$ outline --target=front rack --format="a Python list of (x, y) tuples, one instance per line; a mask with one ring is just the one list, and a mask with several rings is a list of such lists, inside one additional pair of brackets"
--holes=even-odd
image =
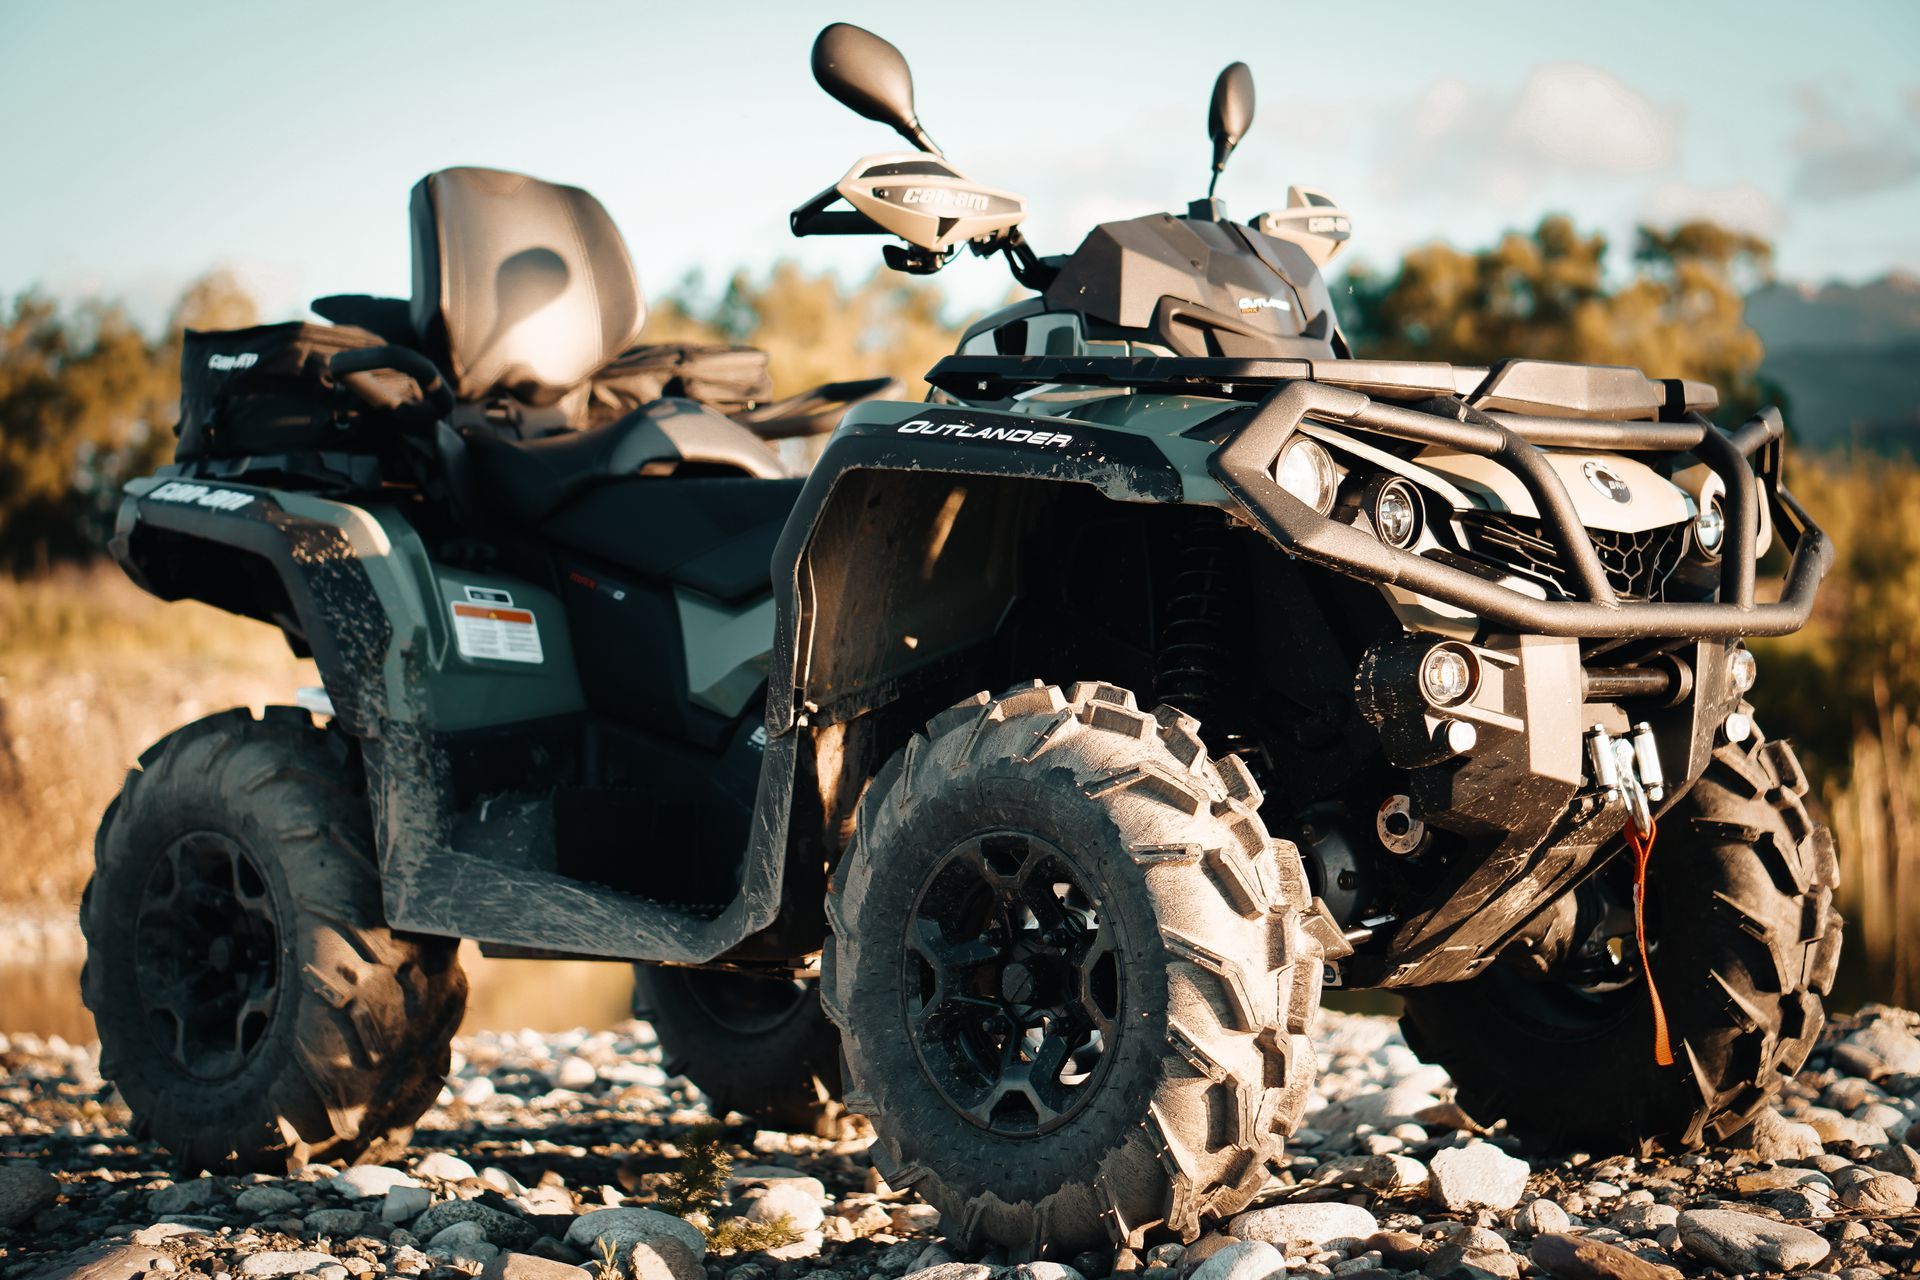
[[(1018, 387), (1044, 384), (1107, 385), (1247, 400), (1251, 408), (1208, 461), (1211, 472), (1273, 541), (1302, 558), (1363, 581), (1399, 587), (1468, 611), (1502, 628), (1547, 635), (1600, 638), (1666, 635), (1710, 639), (1786, 634), (1804, 626), (1834, 554), (1830, 541), (1779, 481), (1784, 427), (1777, 410), (1764, 409), (1731, 434), (1701, 416), (1717, 402), (1711, 388), (1695, 381), (1652, 381), (1634, 369), (1514, 361), (1486, 370), (1431, 363), (1388, 361), (1055, 356), (1051, 357), (950, 357), (934, 367), (929, 382), (968, 399), (1002, 399)], [(1513, 473), (1530, 494), (1567, 571), (1569, 599), (1543, 600), (1456, 567), (1381, 543), (1359, 529), (1322, 516), (1284, 491), (1274, 479), (1275, 463), (1302, 421), (1309, 417), (1331, 425), (1491, 458)], [(1692, 455), (1722, 479), (1727, 525), (1717, 602), (1625, 601), (1616, 591), (1560, 477), (1541, 450), (1545, 447)], [(1790, 558), (1778, 602), (1756, 603), (1757, 542), (1762, 492)]]

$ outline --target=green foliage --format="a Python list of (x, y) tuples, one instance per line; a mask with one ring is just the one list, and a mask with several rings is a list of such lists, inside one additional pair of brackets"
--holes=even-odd
[(769, 1221), (759, 1222), (740, 1217), (721, 1219), (706, 1234), (709, 1249), (717, 1253), (743, 1253), (777, 1248), (801, 1239), (801, 1233), (795, 1229), (790, 1218), (782, 1213)]
[(715, 1123), (695, 1127), (679, 1144), (683, 1152), (679, 1166), (658, 1192), (657, 1204), (662, 1211), (684, 1217), (693, 1213), (711, 1214), (724, 1198), (733, 1161), (723, 1144), (724, 1126)]
[(178, 414), (180, 342), (185, 328), (252, 323), (254, 306), (227, 276), (215, 274), (196, 283), (181, 300), (164, 334), (156, 339), (140, 333), (119, 306), (91, 302), (68, 310), (36, 292), (22, 294), (0, 316), (0, 565), (13, 570), (44, 569), (54, 561), (84, 558), (98, 551), (122, 479), (150, 470), (171, 454), (171, 430)]
[(1348, 275), (1353, 295), (1342, 307), (1343, 321), (1364, 355), (1484, 364), (1515, 357), (1636, 366), (1657, 377), (1689, 377), (1710, 381), (1720, 390), (1729, 417), (1744, 417), (1764, 399), (1758, 371), (1764, 348), (1742, 316), (1744, 292), (1770, 272), (1771, 248), (1764, 240), (1699, 221), (1667, 231), (1641, 227), (1633, 253), (1634, 275), (1618, 288), (1608, 282), (1606, 237), (1577, 231), (1570, 219), (1556, 214), (1543, 219), (1531, 235), (1512, 231), (1491, 248), (1464, 251), (1439, 242), (1416, 248), (1390, 276), (1358, 265)]

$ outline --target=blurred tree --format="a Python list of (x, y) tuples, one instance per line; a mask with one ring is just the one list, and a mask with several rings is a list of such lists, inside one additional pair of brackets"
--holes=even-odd
[(1581, 234), (1566, 216), (1545, 217), (1531, 234), (1511, 232), (1490, 248), (1468, 252), (1435, 242), (1411, 251), (1392, 275), (1358, 264), (1347, 274), (1352, 297), (1341, 309), (1350, 335), (1364, 355), (1484, 364), (1515, 357), (1636, 366), (1657, 377), (1692, 377), (1717, 386), (1728, 418), (1742, 418), (1771, 397), (1757, 376), (1764, 347), (1743, 320), (1743, 295), (1771, 273), (1771, 246), (1764, 240), (1706, 222), (1688, 222), (1669, 231), (1640, 227), (1632, 257), (1636, 273), (1617, 289), (1609, 286), (1606, 271), (1607, 240), (1600, 234)]
[(140, 332), (117, 304), (87, 303), (68, 310), (36, 292), (23, 293), (0, 318), (0, 563), (15, 571), (44, 569), (55, 560), (82, 558), (97, 552), (122, 479), (162, 463), (171, 452), (171, 430), (178, 413), (180, 344), (186, 327), (234, 327), (254, 322), (255, 306), (230, 276), (218, 272), (193, 283), (177, 305), (164, 334), (155, 340)]

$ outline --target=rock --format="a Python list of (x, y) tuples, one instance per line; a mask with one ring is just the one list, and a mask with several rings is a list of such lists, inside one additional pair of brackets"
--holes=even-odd
[(304, 1274), (334, 1263), (335, 1259), (330, 1255), (310, 1250), (270, 1250), (243, 1256), (236, 1270), (239, 1275), (263, 1280), (272, 1277)]
[(1226, 1224), (1226, 1232), (1245, 1241), (1261, 1241), (1282, 1248), (1306, 1244), (1321, 1245), (1331, 1240), (1368, 1237), (1378, 1230), (1378, 1223), (1370, 1212), (1355, 1205), (1330, 1202), (1281, 1204), (1244, 1212), (1234, 1216)]
[(1680, 1214), (1677, 1224), (1683, 1246), (1687, 1252), (1731, 1274), (1765, 1271), (1798, 1270), (1821, 1262), (1831, 1250), (1826, 1241), (1810, 1230), (1745, 1213), (1728, 1210), (1692, 1210)]
[(1905, 1177), (1875, 1170), (1867, 1177), (1854, 1180), (1840, 1191), (1840, 1204), (1850, 1209), (1879, 1214), (1898, 1214), (1914, 1208), (1920, 1196), (1914, 1183)]
[(175, 1271), (177, 1264), (169, 1257), (149, 1245), (104, 1243), (81, 1251), (58, 1264), (34, 1273), (34, 1280), (135, 1280), (148, 1272), (167, 1273)]
[(936, 1230), (940, 1223), (940, 1212), (932, 1206), (920, 1203), (894, 1205), (890, 1210), (890, 1218), (895, 1231), (904, 1234), (911, 1234), (916, 1232)]
[(1529, 1251), (1529, 1258), (1539, 1269), (1557, 1280), (1679, 1280), (1681, 1273), (1673, 1268), (1650, 1262), (1629, 1251), (1599, 1241), (1552, 1233), (1537, 1237)]
[(1885, 1144), (1889, 1139), (1884, 1130), (1850, 1117), (1822, 1110), (1816, 1110), (1809, 1115), (1808, 1124), (1819, 1136), (1823, 1144), (1830, 1145), (1844, 1143), (1860, 1146), (1875, 1146)]
[(345, 1208), (327, 1208), (310, 1211), (304, 1215), (304, 1227), (307, 1234), (342, 1240), (350, 1238), (358, 1234), (365, 1228), (369, 1215), (357, 1209)]
[(215, 1179), (203, 1177), (174, 1184), (156, 1191), (149, 1196), (148, 1207), (155, 1214), (167, 1214), (188, 1213), (211, 1206), (219, 1196), (220, 1187)]
[(1402, 1122), (1416, 1122), (1420, 1114), (1436, 1106), (1438, 1101), (1428, 1090), (1398, 1085), (1391, 1088), (1360, 1093), (1333, 1104), (1314, 1117), (1314, 1127), (1325, 1132), (1343, 1132), (1363, 1123), (1384, 1131)]
[(1266, 1280), (1285, 1271), (1284, 1254), (1267, 1240), (1242, 1240), (1214, 1251), (1191, 1273), (1190, 1280)]
[(1510, 1208), (1518, 1203), (1525, 1190), (1530, 1169), (1526, 1162), (1510, 1156), (1491, 1143), (1473, 1142), (1465, 1146), (1444, 1149), (1434, 1155), (1429, 1164), (1429, 1183), (1432, 1196), (1445, 1208), (1456, 1211), (1483, 1207), (1498, 1210)]
[(431, 1177), (450, 1182), (456, 1182), (477, 1176), (475, 1171), (469, 1163), (449, 1153), (436, 1151), (428, 1154), (415, 1163), (414, 1173), (418, 1176)]
[(698, 1261), (705, 1258), (705, 1240), (698, 1229), (681, 1218), (652, 1209), (624, 1207), (597, 1210), (579, 1216), (565, 1234), (566, 1242), (593, 1255), (597, 1253), (603, 1240), (609, 1242), (614, 1249), (625, 1253), (634, 1244), (664, 1236), (681, 1241)]
[(1362, 1253), (1378, 1253), (1389, 1266), (1400, 1269), (1418, 1269), (1438, 1246), (1411, 1231), (1381, 1231), (1362, 1240), (1359, 1247)]
[(1846, 1037), (1842, 1044), (1866, 1070), (1858, 1072), (1877, 1080), (1883, 1075), (1920, 1073), (1920, 1039), (1881, 1022), (1863, 1028)]
[(179, 1222), (163, 1222), (144, 1227), (132, 1233), (133, 1243), (144, 1245), (156, 1245), (167, 1239), (184, 1235), (207, 1234), (202, 1228)]
[(469, 1222), (474, 1223), (486, 1242), (506, 1249), (525, 1249), (540, 1234), (532, 1223), (475, 1200), (447, 1200), (430, 1206), (410, 1224), (410, 1229), (416, 1236), (433, 1241), (449, 1226)]
[(334, 1193), (350, 1199), (364, 1199), (385, 1195), (395, 1186), (420, 1187), (419, 1183), (404, 1171), (380, 1165), (362, 1165), (349, 1168), (328, 1180), (324, 1185)]
[(1007, 1274), (1007, 1280), (1084, 1280), (1083, 1274), (1071, 1266), (1052, 1261), (1036, 1261), (1019, 1264)]
[(481, 1280), (592, 1280), (592, 1273), (581, 1267), (527, 1253), (502, 1252), (486, 1264)]
[(451, 1223), (431, 1235), (428, 1240), (430, 1247), (451, 1251), (461, 1245), (486, 1243), (485, 1230), (479, 1222), (471, 1219), (463, 1219)]
[(1677, 1225), (1679, 1210), (1670, 1205), (1657, 1203), (1637, 1203), (1624, 1206), (1612, 1215), (1610, 1220), (1614, 1228), (1629, 1236), (1652, 1236), (1667, 1228)]
[(1735, 1189), (1743, 1196), (1753, 1196), (1805, 1186), (1829, 1188), (1833, 1185), (1826, 1175), (1815, 1170), (1781, 1167), (1738, 1175), (1734, 1181)]
[(1885, 1172), (1895, 1173), (1910, 1180), (1920, 1179), (1920, 1151), (1904, 1143), (1891, 1143), (1886, 1147), (1877, 1149), (1864, 1162), (1867, 1166)]
[(1449, 1242), (1438, 1249), (1429, 1257), (1423, 1269), (1425, 1274), (1435, 1280), (1484, 1280), (1488, 1277), (1496, 1277), (1500, 1280), (1519, 1280), (1520, 1263), (1509, 1251), (1478, 1249), (1463, 1243)]
[(795, 1231), (806, 1232), (818, 1229), (824, 1219), (825, 1191), (819, 1180), (809, 1177), (796, 1177), (769, 1180), (751, 1187), (736, 1198), (736, 1203), (745, 1207), (745, 1216), (752, 1221), (769, 1224), (785, 1217)]
[(1429, 1177), (1427, 1168), (1414, 1158), (1398, 1154), (1384, 1154), (1371, 1157), (1359, 1170), (1355, 1180), (1361, 1185), (1385, 1195), (1412, 1193), (1424, 1190), (1428, 1184)]
[(680, 1240), (664, 1235), (649, 1241), (636, 1242), (627, 1252), (628, 1274), (635, 1280), (705, 1280), (706, 1273), (701, 1263)]
[(1742, 1142), (1762, 1160), (1780, 1162), (1807, 1159), (1822, 1154), (1822, 1147), (1819, 1135), (1811, 1126), (1785, 1119), (1770, 1107), (1762, 1110), (1748, 1128)]
[(397, 1223), (410, 1221), (428, 1208), (433, 1202), (432, 1194), (423, 1186), (402, 1184), (394, 1186), (386, 1192), (380, 1215), (384, 1221)]
[(991, 1280), (995, 1271), (992, 1267), (976, 1263), (948, 1262), (908, 1273), (904, 1280)]
[(27, 1223), (43, 1210), (53, 1205), (60, 1194), (60, 1184), (52, 1174), (35, 1166), (19, 1163), (0, 1164), (0, 1231), (10, 1231)]
[(293, 1210), (301, 1204), (300, 1196), (281, 1188), (262, 1184), (248, 1187), (240, 1192), (234, 1200), (234, 1208), (245, 1213), (261, 1216)]
[(1534, 1199), (1521, 1207), (1515, 1215), (1515, 1226), (1518, 1231), (1534, 1236), (1563, 1233), (1571, 1224), (1569, 1215), (1557, 1202), (1543, 1197)]
[(584, 1091), (596, 1084), (599, 1078), (598, 1071), (591, 1063), (577, 1056), (569, 1056), (561, 1061), (554, 1076), (555, 1085), (559, 1088), (574, 1091)]

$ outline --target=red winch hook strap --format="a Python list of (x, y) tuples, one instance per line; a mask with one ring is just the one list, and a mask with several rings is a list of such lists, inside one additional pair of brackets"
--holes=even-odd
[(1674, 1061), (1665, 1013), (1650, 967), (1644, 920), (1644, 905), (1646, 878), (1649, 859), (1657, 832), (1657, 825), (1650, 818), (1646, 830), (1643, 834), (1630, 817), (1625, 829), (1627, 843), (1634, 856), (1633, 903), (1636, 936), (1642, 968), (1651, 1002), (1654, 1028), (1654, 1057), (1659, 1066), (1672, 1066)]

